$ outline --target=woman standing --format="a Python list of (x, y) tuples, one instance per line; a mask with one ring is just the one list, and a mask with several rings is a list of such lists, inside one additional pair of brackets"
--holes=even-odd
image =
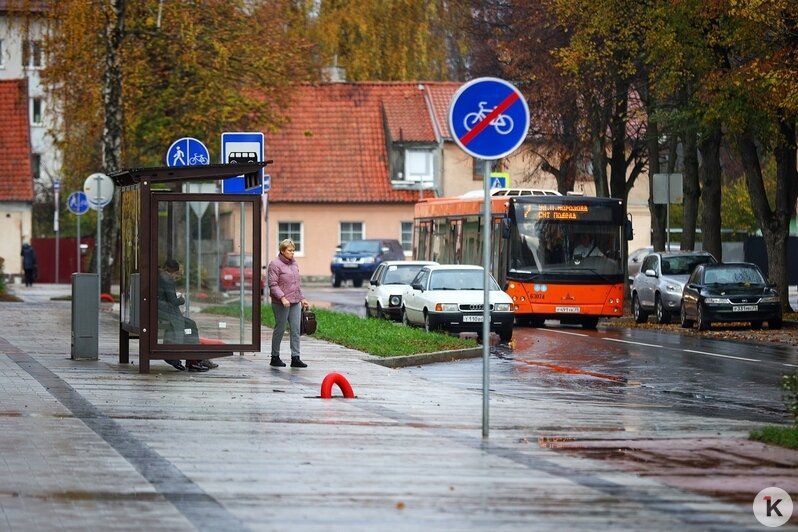
[(294, 258), (295, 246), (291, 239), (284, 239), (279, 243), (279, 255), (268, 264), (268, 283), (270, 292), (272, 309), (275, 317), (275, 325), (272, 337), (270, 366), (285, 368), (286, 364), (280, 359), (280, 346), (287, 324), (290, 325), (290, 336), (291, 368), (303, 368), (308, 366), (300, 358), (300, 331), (301, 309), (308, 306), (300, 287), (300, 276), (298, 266)]

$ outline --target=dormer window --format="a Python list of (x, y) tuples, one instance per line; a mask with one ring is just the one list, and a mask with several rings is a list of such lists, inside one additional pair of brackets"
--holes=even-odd
[(407, 149), (405, 153), (405, 180), (415, 182), (427, 182), (432, 183), (434, 176), (433, 151), (423, 150)]

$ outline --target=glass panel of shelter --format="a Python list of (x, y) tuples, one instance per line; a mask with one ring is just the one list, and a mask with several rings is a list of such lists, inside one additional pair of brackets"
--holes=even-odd
[(252, 204), (226, 201), (182, 201), (162, 196), (157, 199), (157, 218), (156, 231), (158, 275), (157, 300), (158, 333), (157, 344), (162, 345), (208, 343), (221, 344), (248, 344), (253, 342), (252, 309), (255, 290), (262, 286), (260, 272), (252, 272), (253, 237)]

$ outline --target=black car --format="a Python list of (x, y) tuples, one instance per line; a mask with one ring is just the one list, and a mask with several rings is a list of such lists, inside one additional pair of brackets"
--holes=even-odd
[(754, 263), (719, 263), (698, 265), (687, 281), (682, 293), (681, 312), (681, 327), (688, 328), (697, 323), (699, 330), (707, 330), (713, 322), (750, 322), (753, 329), (760, 328), (766, 320), (770, 329), (780, 329), (782, 325), (782, 315), (780, 298), (772, 283), (767, 282), (761, 271)]

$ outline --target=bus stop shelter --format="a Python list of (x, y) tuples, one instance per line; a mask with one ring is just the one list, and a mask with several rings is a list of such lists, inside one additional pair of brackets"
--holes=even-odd
[[(230, 355), (236, 352), (260, 352), (261, 288), (261, 228), (262, 196), (258, 194), (226, 194), (218, 191), (221, 180), (243, 176), (247, 188), (259, 186), (264, 162), (251, 163), (177, 167), (158, 167), (123, 170), (109, 176), (121, 190), (121, 214), (119, 238), (120, 286), (119, 362), (129, 363), (130, 340), (139, 338), (139, 373), (149, 373), (151, 360), (200, 360)], [(231, 262), (239, 267), (234, 283), (227, 282), (222, 290), (221, 267)], [(180, 269), (170, 274), (165, 265), (175, 265), (175, 260)], [(187, 325), (196, 322), (196, 331)]]

